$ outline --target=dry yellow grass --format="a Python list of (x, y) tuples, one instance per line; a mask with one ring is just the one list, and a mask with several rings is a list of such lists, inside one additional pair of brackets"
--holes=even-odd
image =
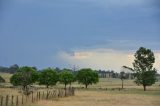
[[(133, 84), (133, 80), (125, 80), (124, 85), (125, 88), (128, 88), (123, 91), (117, 91), (119, 90), (113, 91), (110, 90), (106, 91), (105, 92), (105, 88), (120, 88), (121, 86), (121, 80), (119, 79), (100, 79), (100, 81), (99, 83), (95, 85), (89, 86), (88, 90), (76, 90), (75, 94), (77, 95), (70, 97), (62, 98), (51, 100), (42, 100), (35, 103), (34, 104), (30, 103), (25, 104), (24, 106), (160, 106), (160, 86), (158, 86), (160, 83), (160, 82), (155, 82), (157, 83), (152, 86), (147, 88), (148, 91), (144, 92), (142, 86), (137, 86), (134, 82)], [(16, 89), (4, 88), (0, 88), (0, 95), (21, 95)], [(79, 85), (77, 82), (72, 84), (72, 86), (77, 87), (84, 87), (84, 85)], [(59, 84), (55, 87), (63, 87), (64, 85)], [(6, 75), (7, 78), (10, 75)], [(104, 89), (100, 89), (100, 88), (104, 88)]]
[(8, 83), (10, 82), (10, 77), (13, 75), (9, 73), (4, 73), (0, 72), (0, 76), (4, 78), (7, 84)]
[[(156, 96), (152, 94), (154, 92), (146, 92), (146, 94), (143, 91), (135, 92), (135, 95), (134, 93), (130, 93), (125, 91), (116, 92), (112, 91), (77, 91), (75, 96), (65, 98), (57, 99), (59, 100), (47, 101), (45, 100), (37, 102), (36, 104), (33, 104), (33, 106), (160, 106), (160, 95), (158, 96)], [(139, 94), (139, 92), (143, 92), (142, 94)]]
[(20, 95), (20, 92), (19, 94), (17, 89), (5, 88), (0, 88), (0, 95), (5, 95), (3, 96), (10, 95)]

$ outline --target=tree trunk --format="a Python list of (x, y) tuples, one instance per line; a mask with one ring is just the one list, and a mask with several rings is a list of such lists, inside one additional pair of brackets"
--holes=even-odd
[(23, 92), (25, 95), (29, 95), (29, 87), (28, 89), (27, 85), (23, 85)]
[(26, 92), (28, 96), (29, 94), (29, 89), (26, 85)]
[(48, 90), (49, 85), (46, 85), (46, 86)]
[(144, 91), (146, 91), (146, 85), (143, 85)]
[(65, 84), (65, 97), (66, 95), (66, 85), (68, 84)]
[(65, 88), (66, 90), (66, 85), (68, 84), (65, 84)]
[(89, 84), (85, 84), (86, 90), (88, 86), (88, 85)]
[(122, 90), (123, 88), (123, 79), (122, 81)]
[(22, 91), (23, 90), (24, 92), (26, 88), (27, 87), (23, 85)]

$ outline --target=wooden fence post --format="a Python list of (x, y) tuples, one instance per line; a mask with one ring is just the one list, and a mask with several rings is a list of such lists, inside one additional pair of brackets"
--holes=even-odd
[(39, 99), (39, 101), (41, 96), (40, 95), (41, 94), (39, 90)]
[(28, 95), (25, 95), (26, 99), (25, 99), (27, 103), (28, 99)]
[(3, 95), (1, 98), (1, 106), (3, 106)]
[(75, 90), (72, 86), (73, 97), (75, 94)]
[(37, 91), (37, 95), (36, 100), (38, 101), (39, 96), (38, 95), (39, 93)]
[(61, 97), (61, 89), (59, 89), (59, 97)]
[(32, 104), (34, 102), (33, 99), (33, 91), (32, 94)]
[(46, 99), (48, 99), (48, 91), (47, 89)]
[(18, 106), (18, 95), (16, 101), (16, 106)]
[(46, 99), (50, 99), (49, 98), (50, 91), (47, 91)]
[(51, 90), (50, 96), (51, 100), (53, 96), (51, 95), (53, 94)]
[(22, 95), (22, 106), (23, 104), (23, 93)]
[(58, 92), (54, 91), (54, 97), (56, 97), (57, 93)]
[(45, 95), (44, 97), (44, 90), (43, 93), (42, 97), (44, 100)]
[(8, 106), (8, 104), (9, 96), (7, 94), (6, 99), (6, 106)]
[(50, 97), (50, 90), (48, 94), (48, 100)]
[(12, 94), (11, 101), (11, 106), (13, 106), (13, 102), (14, 96)]
[(58, 99), (60, 96), (60, 89), (58, 89)]

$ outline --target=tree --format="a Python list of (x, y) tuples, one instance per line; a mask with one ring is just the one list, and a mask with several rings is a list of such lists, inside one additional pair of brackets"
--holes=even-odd
[(47, 69), (43, 69), (41, 73), (40, 71), (39, 78), (39, 84), (42, 85), (46, 85), (47, 89), (49, 86), (57, 85), (56, 84), (58, 80), (58, 75), (56, 71), (53, 70), (55, 69), (49, 68), (45, 68)]
[(15, 74), (14, 73), (10, 79), (10, 82), (15, 86), (22, 86), (24, 91), (25, 91), (26, 94), (30, 93), (27, 91), (29, 91), (28, 86), (36, 82), (38, 78), (38, 74), (36, 70), (31, 67), (25, 66), (24, 67), (20, 67)]
[(133, 69), (128, 67), (124, 66), (124, 68), (127, 68), (133, 71), (134, 73), (135, 79), (135, 83), (137, 83), (139, 85), (143, 85), (144, 91), (146, 91), (146, 86), (150, 86), (156, 82), (156, 74), (157, 72), (155, 68), (153, 68), (153, 64), (155, 63), (155, 57), (153, 52), (149, 49), (143, 48), (145, 47), (140, 47), (139, 50), (136, 51), (135, 56), (134, 54), (135, 59), (133, 63), (133, 67), (134, 67)]
[(60, 83), (63, 83), (65, 85), (65, 89), (66, 89), (67, 84), (71, 84), (74, 80), (74, 76), (73, 76), (72, 72), (67, 69), (68, 70), (65, 69), (60, 73), (59, 78)]
[(124, 70), (123, 72), (122, 70), (120, 73), (120, 78), (122, 82), (122, 90), (123, 88), (123, 82), (125, 78), (126, 80), (125, 74)]
[(92, 70), (93, 69), (88, 68), (84, 68), (84, 69), (79, 70), (76, 77), (79, 83), (84, 84), (87, 89), (88, 85), (92, 85), (93, 83), (96, 84), (99, 80), (99, 78), (97, 72)]

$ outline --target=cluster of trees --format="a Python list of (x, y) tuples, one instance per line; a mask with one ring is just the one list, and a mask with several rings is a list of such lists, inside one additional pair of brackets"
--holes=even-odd
[[(104, 70), (100, 70), (98, 71), (97, 71), (99, 75), (100, 78), (120, 78), (121, 77), (121, 73), (116, 72), (113, 70), (109, 71), (111, 70), (106, 71)], [(127, 72), (123, 71), (125, 75), (125, 78), (128, 79), (134, 79), (134, 77), (133, 73), (129, 72)]]
[(64, 84), (66, 90), (66, 86), (69, 85), (71, 86), (71, 83), (75, 81), (77, 81), (82, 84), (84, 84), (87, 89), (88, 85), (95, 83), (97, 83), (99, 80), (98, 74), (93, 70), (89, 68), (79, 70), (77, 73), (73, 73), (73, 71), (68, 69), (64, 69), (61, 71), (57, 72), (55, 69), (51, 68), (47, 68), (40, 71), (38, 71), (34, 68), (33, 67), (23, 66), (25, 67), (20, 67), (12, 77), (11, 76), (10, 82), (15, 86), (22, 86), (24, 91), (28, 92), (28, 86), (32, 85), (33, 83), (37, 82), (41, 85), (45, 85), (47, 87), (56, 85), (58, 81), (63, 84)]

